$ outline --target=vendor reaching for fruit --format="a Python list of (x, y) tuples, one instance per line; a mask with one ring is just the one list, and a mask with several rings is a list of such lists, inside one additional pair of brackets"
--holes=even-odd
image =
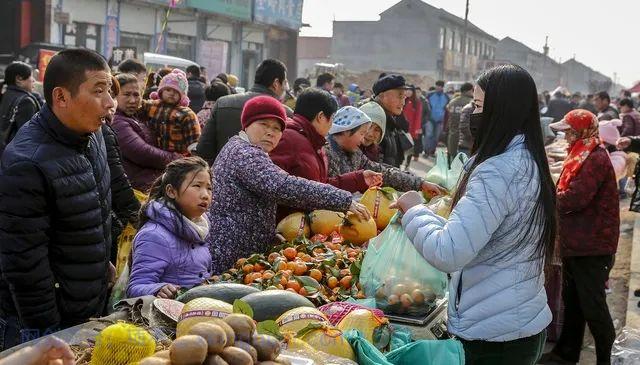
[(146, 295), (153, 295), (167, 299), (175, 298), (179, 289), (193, 287), (210, 276), (211, 255), (205, 239), (209, 232), (209, 223), (206, 213), (211, 203), (211, 177), (208, 164), (199, 157), (189, 157), (170, 162), (163, 174), (153, 183), (149, 193), (149, 201), (141, 208), (140, 221), (141, 227), (133, 242), (133, 256), (130, 279), (127, 291), (128, 297), (136, 297)]
[[(400, 191), (420, 190), (432, 196), (443, 194), (446, 192), (437, 186), (409, 173), (404, 173), (398, 168), (372, 161), (367, 158), (359, 147), (362, 143), (368, 131), (372, 126), (372, 119), (364, 112), (349, 105), (338, 110), (334, 117), (333, 124), (329, 132), (329, 144), (324, 147), (329, 161), (329, 176), (337, 176), (361, 170), (370, 170), (383, 174), (383, 184)], [(384, 116), (384, 112), (379, 105), (374, 103), (380, 110)]]
[(308, 180), (290, 175), (272, 162), (268, 155), (278, 144), (285, 128), (286, 113), (282, 105), (274, 97), (260, 96), (249, 100), (244, 107), (241, 119), (243, 129), (238, 135), (231, 138), (221, 151), (213, 167), (213, 201), (210, 212), (211, 231), (212, 271), (217, 274), (233, 267), (237, 259), (256, 253), (265, 253), (276, 240), (276, 206), (281, 204), (305, 210), (322, 209), (344, 212), (349, 210), (368, 220), (369, 214), (364, 206), (352, 200), (351, 193), (326, 184)]
[(396, 206), (403, 212), (402, 225), (418, 252), (435, 268), (451, 274), (448, 314), (448, 330), (463, 342), (467, 364), (494, 363), (531, 365), (536, 363), (545, 345), (545, 330), (552, 318), (545, 293), (543, 268), (545, 260), (551, 255), (556, 236), (556, 208), (555, 191), (546, 159), (539, 119), (536, 85), (531, 76), (519, 66), (505, 65), (487, 71), (478, 79), (474, 94), (475, 112), (470, 116), (474, 140), (473, 157), (468, 163), (452, 203), (453, 209), (448, 220), (439, 217), (422, 204), (422, 195), (416, 192), (408, 192), (397, 201)]

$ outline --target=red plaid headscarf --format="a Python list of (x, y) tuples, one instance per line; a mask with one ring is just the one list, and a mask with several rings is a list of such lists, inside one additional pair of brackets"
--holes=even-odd
[(569, 112), (562, 120), (569, 125), (571, 129), (579, 134), (579, 139), (569, 146), (569, 152), (563, 166), (563, 170), (559, 179), (557, 189), (559, 193), (568, 189), (571, 179), (577, 175), (582, 165), (589, 155), (601, 142), (598, 128), (599, 126), (597, 118), (593, 113), (580, 109)]

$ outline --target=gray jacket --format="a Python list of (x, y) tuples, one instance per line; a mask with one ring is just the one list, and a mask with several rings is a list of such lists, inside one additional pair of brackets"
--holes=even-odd
[(370, 170), (383, 174), (383, 185), (391, 187), (399, 191), (421, 190), (422, 179), (412, 174), (403, 172), (399, 169), (385, 164), (372, 161), (367, 157), (363, 153), (360, 149), (352, 153), (344, 151), (332, 138), (329, 138), (329, 144), (324, 146), (325, 151), (328, 158), (328, 163), (329, 167), (328, 172), (329, 177), (333, 177), (360, 170)]
[[(276, 96), (271, 90), (261, 85), (256, 84), (247, 92), (243, 94), (237, 94), (225, 96), (218, 99), (211, 113), (211, 117), (205, 126), (194, 153), (199, 156), (212, 163), (230, 138), (238, 134), (241, 129), (241, 114), (245, 103), (252, 98), (261, 95), (269, 95), (275, 98)], [(293, 114), (292, 110), (286, 106), (284, 106), (290, 118)]]

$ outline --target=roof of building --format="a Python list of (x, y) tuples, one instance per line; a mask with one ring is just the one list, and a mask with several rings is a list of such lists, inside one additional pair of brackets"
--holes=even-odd
[[(540, 57), (545, 57), (543, 53), (537, 51), (529, 47), (523, 43), (512, 38), (507, 36), (499, 41), (498, 43), (504, 43), (506, 42), (511, 43), (518, 47), (525, 49), (528, 53), (534, 54)], [(549, 61), (551, 62), (551, 64), (559, 65), (559, 63), (552, 58), (547, 56)]]
[[(464, 27), (464, 19), (452, 14), (448, 12), (442, 8), (437, 8), (423, 1), (419, 0), (402, 0), (397, 3), (379, 14), (382, 16), (386, 13), (390, 13), (396, 10), (398, 7), (406, 5), (409, 3), (412, 4), (416, 4), (421, 7), (422, 12), (423, 11), (427, 10), (439, 12), (439, 17), (444, 20), (455, 24), (461, 27)], [(468, 30), (471, 32), (480, 34), (497, 42), (499, 40), (483, 30), (468, 20)]]

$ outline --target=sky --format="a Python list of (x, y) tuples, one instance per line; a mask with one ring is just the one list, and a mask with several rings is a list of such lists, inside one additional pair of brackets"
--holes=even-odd
[[(561, 63), (575, 56), (576, 60), (614, 79), (624, 86), (629, 87), (640, 79), (640, 0), (470, 0), (469, 20), (498, 39), (508, 36), (521, 42), (533, 49), (541, 52), (545, 41), (545, 35), (549, 37), (550, 56)], [(304, 0), (302, 22), (311, 25), (301, 29), (300, 36), (332, 36), (332, 20), (379, 20), (379, 14), (400, 0)], [(444, 9), (453, 14), (463, 18), (466, 0), (425, 0), (433, 6)]]

